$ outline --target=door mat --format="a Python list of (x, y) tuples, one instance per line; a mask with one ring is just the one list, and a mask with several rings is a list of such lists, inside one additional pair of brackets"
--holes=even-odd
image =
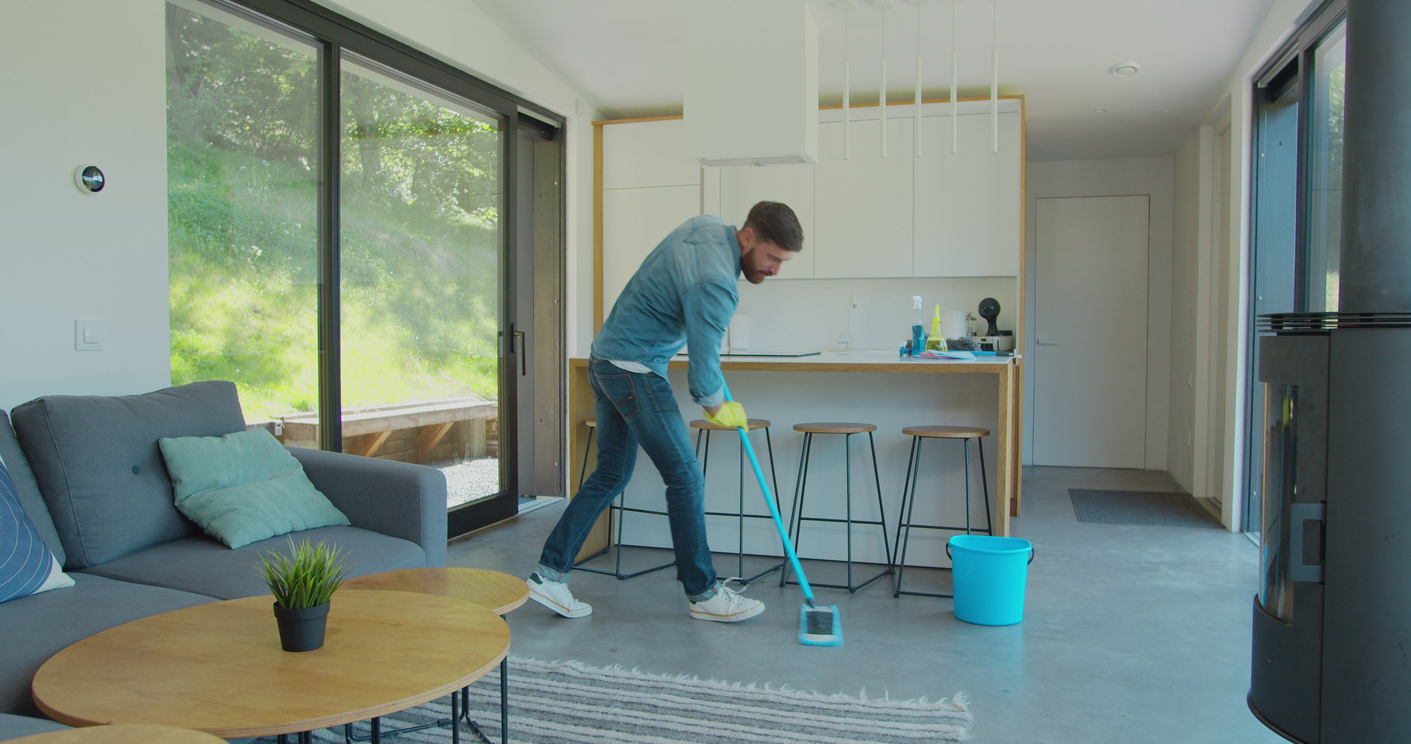
[[(509, 665), (509, 741), (555, 743), (629, 742), (635, 744), (727, 744), (755, 742), (773, 744), (916, 744), (967, 740), (973, 721), (963, 695), (934, 702), (817, 694), (754, 684), (747, 685), (683, 676), (655, 675), (615, 666), (602, 669), (577, 662), (549, 662), (511, 656)], [(470, 686), (470, 713), (478, 728), (489, 740), (501, 743), (498, 668)], [(449, 697), (381, 718), (381, 731), (449, 718)], [(450, 742), (450, 731), (432, 728), (391, 741)], [(344, 728), (314, 731), (315, 742), (344, 742)], [(479, 739), (464, 723), (460, 739), (468, 744)], [(355, 725), (355, 736), (364, 736), (370, 731), (367, 723)], [(273, 736), (257, 742), (274, 742)]]
[(1084, 489), (1068, 489), (1078, 522), (1094, 523), (1207, 528), (1224, 528), (1218, 520), (1191, 495), (1181, 492), (1162, 492)]

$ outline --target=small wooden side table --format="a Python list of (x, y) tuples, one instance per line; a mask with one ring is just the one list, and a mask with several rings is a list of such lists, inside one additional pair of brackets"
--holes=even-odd
[(225, 744), (225, 740), (206, 733), (190, 729), (162, 725), (142, 724), (118, 724), (105, 726), (97, 726), (50, 732), (9, 740), (9, 744)]
[[(384, 590), (426, 593), (470, 602), (502, 616), (524, 604), (528, 597), (528, 586), (522, 578), (505, 573), (473, 568), (448, 567), (444, 568), (418, 568), (384, 572), (356, 577), (343, 582), (342, 588), (356, 590)], [(508, 743), (508, 715), (507, 656), (500, 661), (501, 701), (501, 744)], [(461, 700), (460, 711), (477, 736), (484, 741), (489, 740), (468, 716), (468, 686), (460, 690)], [(456, 726), (459, 715), (453, 704), (452, 719), (444, 722)], [(354, 738), (349, 731), (346, 736), (349, 740)]]

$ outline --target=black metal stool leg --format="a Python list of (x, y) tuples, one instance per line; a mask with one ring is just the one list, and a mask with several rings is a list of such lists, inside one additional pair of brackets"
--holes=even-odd
[(592, 448), (592, 444), (596, 428), (590, 426), (588, 438), (586, 442), (585, 451), (582, 464), (580, 470), (580, 479), (577, 487), (581, 490), (582, 485), (586, 477), (586, 469), (588, 458)]
[(876, 489), (879, 508), (879, 520), (884, 541), (884, 548), (887, 558), (888, 573), (891, 572), (893, 553), (889, 543), (885, 520), (885, 512), (880, 484), (880, 478), (875, 449), (875, 440), (873, 432), (869, 431), (869, 444), (871, 451), (874, 468), (874, 482)]
[[(798, 478), (796, 482), (795, 498), (792, 506), (789, 529), (791, 538), (797, 555), (800, 549), (799, 544), (800, 529), (803, 518), (803, 504), (806, 493), (807, 467), (811, 448), (812, 432), (805, 432), (802, 444)], [(785, 586), (790, 569), (790, 565), (785, 565), (781, 572), (780, 587)]]
[[(919, 471), (919, 453), (921, 437), (914, 437), (908, 464), (908, 470), (904, 487), (901, 511), (899, 518), (897, 542), (898, 542), (898, 552), (894, 590), (894, 598), (900, 597), (905, 564), (906, 548), (909, 544), (909, 537), (914, 505), (916, 471)], [(904, 523), (906, 528), (905, 538), (902, 535), (902, 527)], [(910, 486), (910, 493), (906, 490)]]
[(983, 452), (983, 437), (976, 438), (980, 461), (983, 493), (984, 495), (986, 515), (986, 533), (993, 536), (993, 528), (990, 510), (990, 503), (987, 482), (987, 477)]
[(962, 439), (962, 443), (964, 454), (965, 478), (965, 484), (966, 534), (969, 535), (972, 531), (972, 524), (970, 494), (970, 483), (971, 479), (970, 472), (970, 460), (968, 446), (970, 439)]
[(851, 465), (850, 452), (850, 440), (851, 434), (845, 434), (846, 496), (846, 508), (847, 562), (847, 583), (850, 593), (855, 591), (853, 580), (852, 539)]
[[(772, 449), (772, 442), (769, 427), (764, 429), (770, 464), (770, 471), (773, 484), (772, 496), (776, 510), (781, 514), (782, 522), (782, 511)], [(746, 585), (751, 583), (776, 570), (783, 568), (787, 563), (787, 558), (745, 580)], [(764, 518), (773, 521), (771, 516), (765, 515)], [(742, 514), (743, 512), (743, 500), (742, 502)], [(783, 553), (781, 543), (781, 554)]]

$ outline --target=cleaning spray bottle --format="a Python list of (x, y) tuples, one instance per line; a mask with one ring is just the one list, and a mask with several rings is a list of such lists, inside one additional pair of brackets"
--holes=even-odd
[(936, 304), (931, 333), (924, 346), (927, 351), (948, 351), (945, 336), (941, 333), (940, 324), (940, 306)]
[(922, 315), (923, 311), (923, 305), (921, 296), (913, 296), (913, 303), (914, 319), (912, 327), (912, 356), (918, 356), (923, 350), (925, 341)]

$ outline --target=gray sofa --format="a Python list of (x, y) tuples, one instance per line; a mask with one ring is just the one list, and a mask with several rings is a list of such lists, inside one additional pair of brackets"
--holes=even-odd
[[(288, 537), (278, 536), (233, 550), (205, 534), (175, 509), (172, 488), (156, 441), (162, 437), (219, 436), (246, 428), (233, 383), (201, 382), (135, 396), (56, 396), (37, 399), (0, 415), (0, 451), (26, 513), (76, 585), (0, 603), (0, 714), (40, 716), (30, 696), (31, 677), (50, 656), (84, 637), (142, 617), (204, 603), (268, 593), (253, 565), (262, 551), (287, 551)], [(291, 447), (311, 481), (349, 518), (352, 526), (326, 527), (294, 533), (295, 539), (327, 540), (346, 549), (354, 575), (414, 567), (446, 565), (446, 478), (435, 468)], [(0, 740), (30, 733), (51, 723), (0, 715)]]

